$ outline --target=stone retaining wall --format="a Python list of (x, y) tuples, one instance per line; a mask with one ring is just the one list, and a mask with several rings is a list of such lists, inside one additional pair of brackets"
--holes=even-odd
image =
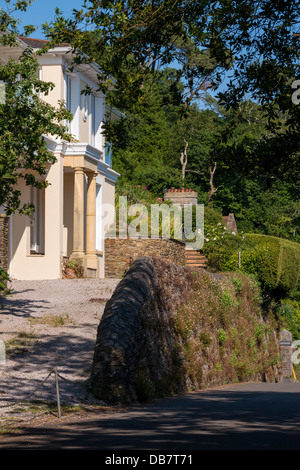
[[(93, 394), (100, 399), (115, 403), (129, 403), (137, 401), (140, 390), (140, 377), (146, 378), (150, 374), (148, 368), (150, 363), (155, 378), (154, 382), (158, 383), (163, 382), (166, 390), (170, 383), (177, 352), (173, 346), (175, 342), (175, 336), (172, 326), (172, 316), (159, 294), (160, 290), (156, 264), (162, 265), (164, 269), (168, 269), (167, 262), (158, 259), (154, 260), (149, 257), (141, 257), (134, 262), (115, 290), (112, 297), (107, 303), (97, 331), (97, 338), (95, 347), (91, 382)], [(183, 273), (187, 281), (190, 274), (190, 269), (173, 264), (169, 275), (180, 278)], [(174, 294), (172, 302), (172, 308), (176, 309), (176, 304), (181, 302), (183, 293), (178, 290), (178, 299)], [(188, 281), (183, 288), (188, 292), (190, 288)]]
[(98, 327), (91, 376), (91, 390), (95, 397), (106, 402), (126, 404), (203, 388), (241, 381), (282, 381), (281, 365), (278, 361), (279, 353), (279, 344), (273, 321), (265, 320), (259, 307), (257, 289), (252, 280), (241, 274), (239, 278), (240, 284), (237, 290), (231, 279), (231, 274), (210, 273), (205, 270), (194, 272), (187, 266), (182, 266), (157, 258), (145, 256), (135, 260), (107, 303)]
[(0, 267), (6, 271), (8, 270), (8, 253), (9, 233), (9, 217), (3, 216), (5, 215), (0, 215)]
[(153, 239), (131, 238), (122, 239), (120, 238), (107, 238), (105, 241), (105, 278), (122, 278), (124, 274), (128, 269), (134, 260), (141, 256), (159, 257), (166, 260), (170, 261), (182, 266), (186, 265), (185, 252), (185, 245), (183, 242), (171, 239)]

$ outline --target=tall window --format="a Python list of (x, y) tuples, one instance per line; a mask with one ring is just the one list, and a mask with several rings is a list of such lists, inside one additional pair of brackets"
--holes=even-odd
[(105, 145), (105, 163), (107, 163), (110, 167), (112, 164), (112, 144), (108, 142), (106, 142)]
[[(72, 92), (72, 80), (70, 76), (68, 74), (66, 77), (66, 106), (68, 111), (71, 112), (72, 112), (72, 104), (71, 100)], [(69, 129), (70, 132), (71, 130), (71, 122), (68, 123)]]
[(45, 219), (44, 215), (45, 201), (45, 193), (44, 189), (31, 188), (31, 203), (35, 206), (35, 211), (31, 214), (30, 223), (30, 252), (33, 254), (44, 254), (44, 231)]
[(72, 85), (72, 81), (70, 76), (68, 74), (66, 78), (67, 87), (66, 100), (66, 104), (67, 110), (71, 112), (71, 103)]
[(98, 251), (102, 251), (103, 249), (102, 220), (102, 185), (97, 183), (96, 188), (96, 250)]
[(95, 97), (92, 93), (91, 95), (91, 145), (94, 146), (95, 146), (96, 136), (96, 112)]

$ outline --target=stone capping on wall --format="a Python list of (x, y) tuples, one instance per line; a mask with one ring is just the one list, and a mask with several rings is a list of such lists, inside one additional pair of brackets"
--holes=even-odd
[(283, 376), (287, 378), (291, 378), (293, 375), (292, 352), (293, 352), (292, 345), (292, 334), (288, 331), (284, 329), (284, 330), (281, 331), (280, 336), (280, 353), (283, 365)]
[(190, 189), (180, 188), (182, 189), (177, 189), (172, 187), (172, 188), (167, 190), (164, 194), (164, 200), (166, 201), (170, 201), (174, 204), (185, 205), (196, 205), (198, 201), (198, 195), (196, 191)]

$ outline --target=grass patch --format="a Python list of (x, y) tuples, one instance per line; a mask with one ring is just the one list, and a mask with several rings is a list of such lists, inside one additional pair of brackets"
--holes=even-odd
[(37, 338), (33, 333), (23, 332), (19, 332), (15, 337), (11, 339), (6, 342), (6, 353), (8, 357), (11, 357), (21, 355), (28, 351), (32, 344), (34, 342), (38, 339)]
[(15, 418), (14, 418), (8, 417), (10, 418), (1, 418), (0, 427), (0, 435), (6, 435), (16, 433), (18, 430), (19, 422), (20, 421)]
[(72, 321), (69, 316), (68, 314), (62, 315), (58, 315), (48, 314), (50, 315), (45, 315), (41, 317), (37, 317), (33, 318), (30, 319), (30, 323), (33, 325), (38, 324), (42, 324), (53, 327), (63, 327), (64, 325), (72, 323)]
[[(15, 414), (25, 413), (38, 414), (57, 414), (58, 409), (56, 401), (50, 401), (34, 400), (29, 402), (23, 402), (23, 405), (19, 405), (15, 407), (12, 413)], [(73, 412), (84, 411), (84, 405), (70, 405), (61, 403), (61, 413), (68, 414)]]

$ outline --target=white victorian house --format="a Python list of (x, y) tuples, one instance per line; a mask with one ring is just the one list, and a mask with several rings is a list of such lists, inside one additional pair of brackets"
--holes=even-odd
[[(68, 258), (81, 260), (87, 277), (104, 277), (104, 265), (105, 261), (104, 244), (105, 233), (114, 216), (115, 184), (119, 175), (111, 168), (111, 156), (102, 133), (102, 127), (108, 111), (114, 118), (119, 118), (118, 111), (107, 108), (104, 94), (97, 90), (98, 75), (100, 71), (97, 65), (78, 65), (69, 72), (69, 66), (72, 59), (71, 48), (65, 43), (50, 50), (39, 58), (39, 72), (41, 80), (54, 83), (55, 87), (48, 95), (41, 98), (55, 106), (60, 99), (65, 101), (74, 118), (70, 124), (70, 131), (74, 138), (72, 143), (66, 143), (46, 137), (47, 145), (56, 157), (56, 164), (50, 165), (45, 179), (50, 183), (44, 191), (29, 187), (20, 181), (20, 187), (22, 198), (21, 203), (31, 200), (35, 205), (36, 209), (31, 218), (17, 214), (10, 215), (8, 258), (9, 273), (12, 279), (25, 280), (54, 279), (61, 278), (63, 261)], [(20, 48), (31, 47), (37, 50), (44, 45), (45, 41), (26, 38), (20, 38)], [(1, 47), (0, 54), (2, 60), (9, 59), (12, 53), (16, 54), (16, 48)], [(80, 93), (88, 86), (93, 92), (89, 95)]]

